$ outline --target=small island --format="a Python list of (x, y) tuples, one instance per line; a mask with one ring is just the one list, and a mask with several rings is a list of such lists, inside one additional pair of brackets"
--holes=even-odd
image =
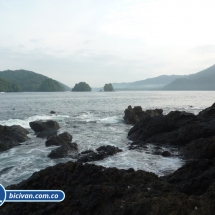
[(103, 88), (105, 92), (109, 92), (114, 91), (114, 89), (111, 83), (107, 84), (105, 84), (104, 88)]
[(72, 87), (72, 91), (75, 92), (88, 92), (92, 90), (93, 89), (89, 86), (90, 85), (85, 82), (79, 82), (78, 84), (76, 83), (74, 87), (73, 89)]

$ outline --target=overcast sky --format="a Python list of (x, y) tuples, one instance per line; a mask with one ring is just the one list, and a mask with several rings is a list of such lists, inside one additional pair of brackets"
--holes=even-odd
[(188, 74), (195, 73), (215, 64), (215, 20), (214, 16), (215, 0), (0, 0), (0, 71), (8, 69), (25, 69), (45, 75), (73, 87), (75, 83), (82, 81), (89, 83), (91, 87), (99, 87), (110, 82), (130, 82), (158, 76), (164, 74)]

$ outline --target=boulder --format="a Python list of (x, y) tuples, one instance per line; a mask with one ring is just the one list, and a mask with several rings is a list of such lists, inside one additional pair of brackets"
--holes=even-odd
[(38, 133), (37, 134), (36, 136), (40, 138), (49, 138), (53, 136), (56, 136), (57, 134), (57, 130), (53, 129), (49, 129), (42, 131)]
[(50, 114), (56, 114), (56, 112), (54, 111), (50, 111)]
[(172, 154), (168, 151), (163, 151), (163, 153), (162, 151), (160, 155), (162, 155), (164, 157), (170, 157)]
[(63, 132), (65, 133), (60, 134), (57, 136), (53, 136), (51, 137), (45, 142), (46, 146), (52, 146), (54, 145), (59, 146), (64, 144), (69, 143), (72, 141), (72, 135), (71, 135), (67, 132)]
[(27, 135), (29, 132), (25, 129), (22, 127), (18, 125), (8, 126), (4, 126), (0, 125), (0, 151), (4, 151), (9, 149), (15, 146), (21, 145), (19, 144), (26, 141), (30, 138)]
[(102, 146), (96, 149), (96, 152), (95, 152), (91, 150), (89, 150), (85, 151), (80, 154), (79, 153), (79, 157), (77, 161), (80, 162), (86, 162), (102, 160), (107, 157), (115, 154), (122, 151), (122, 150), (117, 147), (108, 145), (106, 146)]
[(44, 122), (42, 121), (34, 121), (29, 123), (29, 124), (33, 131), (34, 130), (35, 132), (39, 132), (50, 129), (54, 130), (58, 130), (60, 128), (59, 124), (55, 121), (51, 120), (49, 120)]
[(66, 143), (68, 144), (63, 144), (59, 147), (58, 148), (51, 151), (48, 155), (49, 158), (54, 159), (60, 158), (64, 158), (69, 156), (73, 158), (77, 158), (76, 157), (78, 151), (77, 144), (75, 143)]

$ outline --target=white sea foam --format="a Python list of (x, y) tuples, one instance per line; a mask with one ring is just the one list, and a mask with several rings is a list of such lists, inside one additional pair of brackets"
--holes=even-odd
[(101, 119), (97, 120), (98, 123), (102, 123), (111, 124), (122, 122), (123, 120), (122, 116), (111, 116), (113, 117), (108, 117)]
[(65, 118), (69, 118), (69, 116), (65, 115), (37, 115), (23, 119), (14, 119), (4, 120), (0, 121), (0, 124), (3, 125), (10, 126), (15, 125), (19, 125), (25, 128), (30, 128), (29, 123), (33, 121), (42, 120), (51, 120), (49, 119), (56, 120), (61, 120)]

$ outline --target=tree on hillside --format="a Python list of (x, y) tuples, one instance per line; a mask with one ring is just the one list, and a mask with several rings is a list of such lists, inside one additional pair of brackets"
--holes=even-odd
[(18, 92), (22, 91), (19, 85), (13, 83), (6, 80), (2, 78), (0, 78), (0, 92)]
[(111, 83), (107, 84), (105, 84), (104, 89), (104, 91), (114, 91), (114, 89)]
[(72, 90), (72, 91), (76, 92), (80, 92), (91, 91), (92, 89), (91, 88), (87, 83), (83, 82), (79, 82), (77, 85), (77, 82)]
[(50, 78), (47, 78), (47, 79), (43, 81), (38, 89), (39, 92), (56, 92), (65, 91), (64, 87), (61, 85), (56, 81)]

